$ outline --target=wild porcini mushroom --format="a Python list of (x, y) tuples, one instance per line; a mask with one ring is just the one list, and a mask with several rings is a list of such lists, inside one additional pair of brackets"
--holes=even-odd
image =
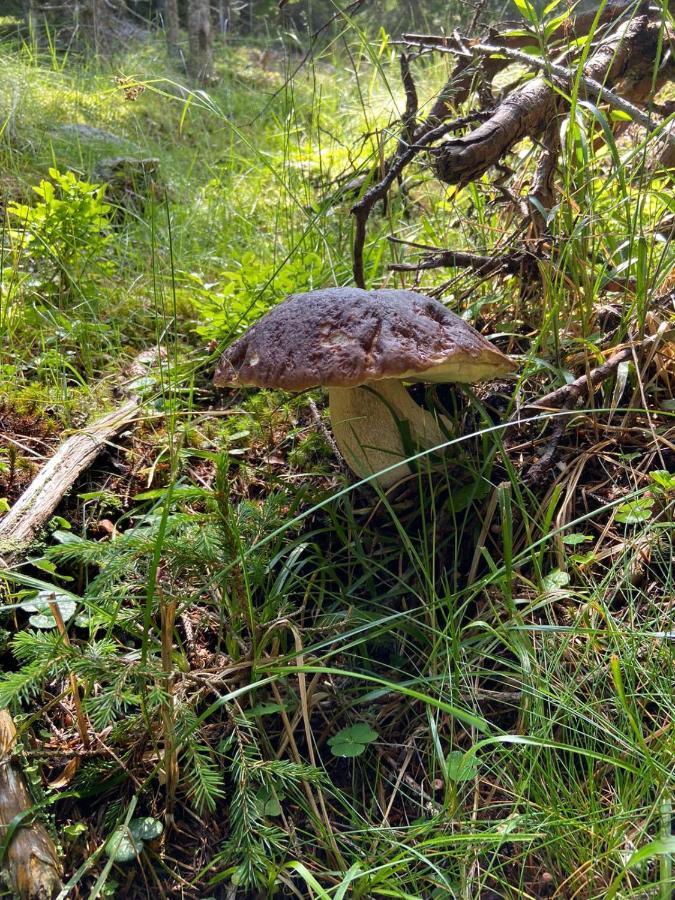
[(260, 319), (222, 354), (213, 379), (216, 386), (279, 388), (295, 392), (319, 386), (328, 388), (329, 411), (336, 442), (348, 465), (362, 479), (402, 461), (402, 465), (377, 477), (383, 487), (390, 487), (409, 471), (404, 462), (408, 456), (402, 435), (407, 432), (413, 445), (423, 449), (442, 444), (447, 438), (436, 417), (419, 406), (406, 391), (404, 381), (470, 383), (511, 373), (517, 366), (462, 319), (435, 300), (408, 290), (364, 290), (353, 288), (331, 288), (290, 296)]

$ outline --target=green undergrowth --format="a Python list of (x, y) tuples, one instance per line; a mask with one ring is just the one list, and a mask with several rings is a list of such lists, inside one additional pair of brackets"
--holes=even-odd
[[(0, 115), (3, 221), (1, 274), (0, 495), (9, 506), (62, 437), (119, 402), (127, 365), (140, 350), (163, 348), (142, 386), (144, 416), (112, 443), (67, 496), (28, 554), (4, 569), (0, 703), (15, 716), (36, 807), (60, 846), (67, 888), (85, 896), (373, 898), (670, 897), (672, 890), (673, 698), (672, 657), (675, 359), (671, 344), (621, 364), (586, 407), (548, 417), (526, 405), (603, 361), (615, 346), (673, 328), (673, 246), (661, 224), (674, 212), (671, 174), (644, 169), (652, 139), (611, 133), (607, 111), (579, 102), (564, 124), (559, 189), (535, 283), (437, 269), (420, 280), (522, 363), (512, 380), (475, 388), (417, 389), (417, 399), (442, 409), (452, 425), (444, 452), (420, 455), (404, 485), (387, 495), (346, 475), (332, 454), (321, 392), (293, 397), (275, 391), (215, 393), (209, 382), (217, 352), (287, 292), (351, 283), (350, 180), (395, 148), (403, 100), (394, 46), (350, 22), (307, 61), (288, 35), (264, 46), (233, 44), (217, 48), (218, 85), (208, 92), (190, 88), (153, 37), (107, 64), (90, 64), (27, 41), (2, 48)], [(487, 177), (462, 190), (442, 190), (422, 158), (369, 221), (365, 258), (368, 285), (414, 285), (387, 268), (420, 252), (385, 238), (479, 253), (507, 253), (527, 240), (517, 202), (530, 185), (537, 147), (522, 143), (511, 156), (510, 198)], [(115, 195), (97, 176), (102, 160), (121, 156), (143, 159), (151, 176)], [(419, 61), (418, 91), (422, 104), (448, 76), (449, 61)], [(48, 603), (53, 592), (70, 639), (61, 637)], [(148, 818), (151, 837), (134, 850), (134, 829)], [(549, 468), (532, 480), (532, 468), (553, 447)]]

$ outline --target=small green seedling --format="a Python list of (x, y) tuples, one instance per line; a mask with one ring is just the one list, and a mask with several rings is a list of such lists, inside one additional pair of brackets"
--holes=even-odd
[(475, 754), (465, 753), (459, 750), (449, 752), (446, 758), (446, 768), (447, 778), (451, 781), (457, 783), (471, 780), (476, 776), (478, 768), (478, 761)]
[(87, 825), (83, 822), (76, 822), (64, 826), (62, 830), (64, 835), (70, 840), (74, 841), (81, 835), (87, 832)]
[(617, 522), (630, 525), (635, 524), (639, 524), (650, 519), (652, 514), (652, 508), (655, 501), (653, 497), (644, 496), (629, 501), (619, 506), (615, 518)]
[(666, 493), (675, 491), (675, 474), (672, 474), (666, 470), (654, 470), (649, 473), (649, 477), (660, 493), (662, 492)]
[(143, 817), (132, 819), (128, 826), (122, 825), (118, 826), (109, 838), (106, 844), (106, 853), (114, 862), (123, 863), (134, 861), (142, 850), (145, 842), (154, 840), (162, 834), (163, 826), (160, 821), (152, 817)]
[(593, 540), (591, 536), (586, 535), (582, 533), (573, 533), (563, 537), (562, 540), (566, 546), (574, 547)]
[(350, 727), (343, 729), (329, 739), (328, 743), (334, 756), (341, 757), (356, 757), (363, 754), (368, 744), (378, 739), (379, 734), (366, 724), (359, 723)]
[(258, 791), (256, 795), (256, 801), (261, 815), (265, 817), (275, 817), (281, 815), (282, 811), (281, 802), (283, 795), (276, 791), (271, 786), (263, 785)]

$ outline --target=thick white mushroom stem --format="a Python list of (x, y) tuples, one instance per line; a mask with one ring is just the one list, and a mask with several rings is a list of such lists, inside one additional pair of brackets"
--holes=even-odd
[[(437, 418), (419, 406), (409, 395), (402, 382), (396, 379), (387, 379), (369, 383), (361, 387), (350, 388), (330, 387), (329, 392), (329, 410), (336, 443), (349, 466), (361, 478), (366, 478), (401, 461), (402, 465), (378, 476), (375, 480), (384, 488), (388, 488), (410, 473), (411, 469), (404, 461), (411, 455), (405, 446), (402, 435), (408, 433), (415, 452), (441, 444), (447, 440), (447, 434), (440, 426)], [(450, 424), (439, 416), (448, 429)]]

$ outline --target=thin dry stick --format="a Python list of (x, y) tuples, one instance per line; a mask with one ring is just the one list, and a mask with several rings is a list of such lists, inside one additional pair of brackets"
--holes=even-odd
[(168, 600), (161, 596), (160, 603), (161, 633), (161, 656), (165, 697), (161, 706), (161, 712), (164, 735), (164, 756), (163, 761), (165, 780), (166, 802), (166, 823), (173, 823), (173, 814), (179, 775), (175, 733), (174, 710), (173, 637), (177, 604), (174, 599)]
[(363, 253), (366, 234), (366, 225), (371, 212), (376, 203), (385, 197), (389, 189), (408, 163), (423, 149), (449, 132), (475, 122), (483, 118), (483, 114), (478, 113), (443, 124), (416, 138), (416, 144), (400, 145), (394, 157), (389, 164), (382, 179), (366, 191), (362, 198), (352, 207), (351, 211), (355, 218), (355, 232), (353, 252), (353, 272), (356, 286), (365, 288), (365, 279)]
[[(85, 750), (90, 749), (89, 728), (88, 723), (82, 707), (77, 676), (72, 670), (69, 674), (69, 678), (78, 731), (80, 735)], [(71, 646), (67, 630), (54, 594), (52, 594), (53, 599), (48, 600), (50, 610), (55, 620), (57, 628), (65, 646), (69, 647)]]
[(490, 256), (460, 251), (444, 250), (438, 250), (423, 254), (422, 259), (416, 263), (399, 263), (390, 265), (389, 269), (393, 271), (418, 271), (422, 270), (448, 267), (457, 268), (470, 268), (476, 270), (478, 274), (487, 275), (496, 273), (505, 274), (520, 274), (524, 262), (528, 254), (520, 252), (507, 254), (499, 256)]
[[(300, 703), (303, 714), (303, 720), (309, 757), (313, 768), (317, 766), (314, 748), (314, 740), (311, 725), (310, 718), (306, 676), (304, 672), (298, 671), (298, 683), (300, 698)], [(327, 836), (336, 858), (342, 864), (343, 860), (333, 833), (330, 817), (329, 817), (321, 787), (317, 785), (317, 794), (327, 832)], [(304, 650), (299, 630), (289, 621), (288, 626), (294, 637), (296, 654), (295, 661), (299, 670), (304, 665)]]

